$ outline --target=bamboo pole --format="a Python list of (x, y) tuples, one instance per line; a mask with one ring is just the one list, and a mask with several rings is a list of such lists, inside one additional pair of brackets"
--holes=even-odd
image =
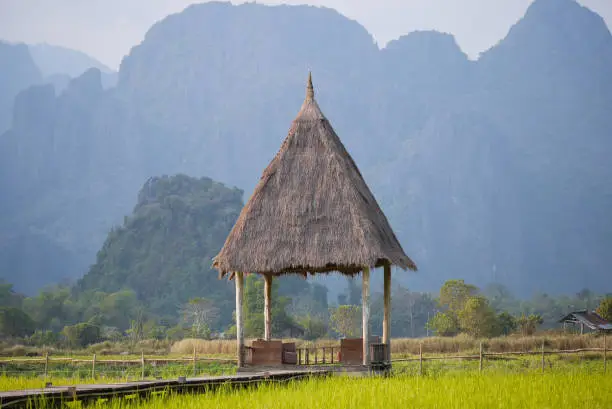
[(419, 374), (422, 375), (423, 375), (423, 360), (422, 347), (422, 343), (420, 343), (419, 346)]
[(363, 366), (369, 366), (370, 362), (370, 350), (369, 346), (370, 336), (369, 320), (370, 316), (370, 267), (364, 267), (362, 274), (362, 325), (363, 347)]
[(48, 373), (49, 359), (49, 355), (48, 350), (45, 354), (45, 358), (44, 373), (45, 380), (47, 379)]
[(545, 343), (546, 342), (542, 341), (541, 348), (541, 370), (543, 374), (545, 370)]
[(92, 364), (92, 368), (91, 375), (92, 379), (95, 379), (96, 375), (96, 353), (93, 354)]
[(145, 362), (144, 353), (142, 350), (141, 355), (141, 380), (144, 380), (145, 376)]
[(197, 371), (197, 357), (196, 346), (194, 342), (193, 353), (193, 377), (196, 377)]
[(384, 266), (384, 305), (383, 328), (383, 342), (386, 346), (386, 360), (390, 362), (391, 358), (391, 338), (390, 331), (391, 297), (391, 267), (387, 262)]
[(480, 342), (479, 353), (479, 372), (482, 372), (483, 368), (483, 346), (482, 342)]
[(236, 272), (235, 276), (236, 296), (236, 317), (237, 339), (237, 354), (238, 358), (237, 363), (239, 368), (244, 366), (244, 340), (243, 317), (243, 313), (242, 309), (243, 299), (244, 275), (242, 272)]
[(269, 273), (264, 276), (264, 338), (267, 342), (271, 340), (271, 299), (272, 277)]

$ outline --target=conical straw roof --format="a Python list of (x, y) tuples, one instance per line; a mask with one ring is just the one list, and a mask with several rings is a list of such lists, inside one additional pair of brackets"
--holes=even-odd
[(265, 170), (251, 197), (245, 206), (219, 254), (215, 257), (213, 265), (222, 275), (235, 272), (281, 275), (291, 273), (307, 274), (326, 273), (335, 271), (348, 275), (358, 274), (365, 267), (378, 267), (388, 263), (403, 269), (416, 270), (416, 265), (404, 252), (387, 220), (353, 160), (315, 101), (311, 75), (309, 75), (305, 100), (278, 153)]

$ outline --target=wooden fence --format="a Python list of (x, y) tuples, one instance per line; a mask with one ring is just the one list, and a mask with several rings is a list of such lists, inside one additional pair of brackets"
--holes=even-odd
[(568, 350), (546, 350), (544, 340), (539, 351), (503, 352), (485, 352), (482, 343), (480, 343), (478, 355), (464, 355), (450, 356), (446, 355), (425, 357), (423, 355), (422, 344), (420, 347), (419, 356), (415, 358), (398, 358), (390, 360), (392, 363), (407, 362), (419, 362), (419, 374), (423, 374), (423, 362), (428, 361), (463, 360), (479, 360), (479, 371), (482, 372), (485, 359), (489, 357), (520, 356), (541, 356), (541, 371), (545, 372), (546, 361), (545, 359), (546, 355), (562, 355), (581, 354), (587, 352), (601, 353), (603, 356), (603, 370), (605, 374), (607, 370), (607, 351), (606, 337), (604, 337), (604, 348), (587, 348)]
[[(93, 355), (91, 359), (64, 357), (52, 357), (47, 354), (43, 357), (35, 358), (8, 358), (0, 359), (0, 374), (8, 372), (4, 369), (8, 366), (42, 366), (40, 374), (46, 378), (52, 372), (50, 368), (53, 365), (66, 365), (75, 367), (87, 365), (90, 369), (90, 376), (94, 378), (101, 373), (98, 373), (101, 365), (128, 368), (140, 367), (139, 375), (140, 379), (145, 379), (145, 374), (147, 366), (152, 367), (175, 364), (187, 364), (182, 368), (191, 367), (192, 371), (188, 375), (196, 376), (198, 372), (198, 363), (207, 363), (234, 364), (238, 361), (233, 358), (222, 358), (198, 356), (195, 350), (191, 357), (145, 357), (143, 352), (139, 358), (133, 359), (99, 359), (95, 353)], [(21, 371), (11, 371), (19, 374)]]
[[(446, 355), (424, 356), (421, 343), (418, 357), (402, 358), (391, 359), (391, 363), (408, 362), (419, 362), (419, 372), (422, 374), (423, 362), (428, 361), (461, 360), (479, 360), (479, 370), (482, 371), (484, 362), (487, 357), (522, 356), (541, 356), (542, 370), (545, 368), (545, 355), (563, 355), (578, 354), (588, 352), (602, 353), (603, 357), (603, 365), (604, 373), (607, 369), (607, 355), (608, 351), (606, 341), (606, 336), (603, 336), (604, 344), (603, 348), (587, 348), (568, 350), (546, 350), (544, 340), (539, 351), (486, 352), (482, 342), (479, 346), (479, 353), (470, 355)], [(298, 357), (298, 365), (328, 365), (339, 364), (337, 354), (340, 350), (339, 346), (334, 347), (305, 347), (297, 349)]]
[[(147, 366), (155, 368), (159, 365), (184, 364), (182, 371), (191, 369), (190, 373), (183, 374), (196, 376), (198, 372), (198, 363), (205, 363), (235, 364), (237, 359), (198, 356), (195, 351), (191, 357), (164, 358), (160, 357), (145, 357), (143, 353), (138, 359), (99, 359), (94, 353), (92, 359), (56, 357), (47, 356), (39, 358), (16, 358), (0, 359), (0, 374), (4, 372), (2, 368), (10, 364), (17, 365), (43, 365), (44, 370), (40, 371), (45, 378), (50, 374), (50, 365), (55, 364), (75, 365), (73, 367), (88, 365), (90, 368), (89, 373), (94, 379), (98, 374), (98, 366), (105, 365), (131, 367), (133, 374), (135, 367), (140, 367), (139, 378), (144, 379)], [(478, 354), (424, 356), (421, 343), (417, 357), (402, 357), (391, 359), (391, 363), (412, 362), (419, 362), (419, 373), (423, 374), (423, 363), (429, 361), (450, 361), (454, 360), (479, 361), (479, 371), (483, 370), (484, 363), (487, 358), (510, 356), (541, 356), (541, 367), (543, 372), (546, 364), (545, 357), (549, 355), (567, 355), (591, 352), (603, 354), (603, 366), (604, 374), (607, 370), (607, 357), (608, 351), (605, 335), (603, 348), (587, 348), (568, 350), (546, 350), (544, 340), (539, 351), (486, 352), (483, 343), (480, 343)], [(311, 347), (297, 348), (297, 365), (302, 366), (314, 365), (319, 366), (335, 365), (341, 366), (337, 354), (340, 350), (340, 346), (329, 346), (325, 347)]]

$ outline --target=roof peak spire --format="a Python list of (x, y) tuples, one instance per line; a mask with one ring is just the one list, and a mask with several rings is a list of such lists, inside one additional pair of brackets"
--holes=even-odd
[(312, 75), (310, 70), (309, 72), (307, 85), (306, 94), (306, 100), (314, 100), (314, 88), (312, 82)]

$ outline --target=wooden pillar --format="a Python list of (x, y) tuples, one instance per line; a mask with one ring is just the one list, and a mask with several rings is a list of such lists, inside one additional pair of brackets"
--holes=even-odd
[(272, 280), (272, 276), (267, 273), (264, 277), (264, 339), (269, 342), (271, 339), (271, 296)]
[(391, 344), (390, 325), (391, 303), (391, 268), (390, 264), (384, 264), (384, 306), (383, 329), (383, 338), (382, 342), (386, 345), (387, 351), (387, 355), (386, 360), (390, 362), (391, 354)]
[(363, 349), (363, 366), (369, 366), (370, 362), (370, 350), (369, 346), (370, 336), (369, 326), (370, 308), (370, 271), (369, 267), (364, 267), (362, 274), (362, 323)]
[(239, 368), (244, 366), (244, 338), (243, 315), (243, 298), (244, 278), (244, 274), (241, 272), (236, 272), (235, 275), (236, 297), (236, 319), (237, 341), (237, 360)]

